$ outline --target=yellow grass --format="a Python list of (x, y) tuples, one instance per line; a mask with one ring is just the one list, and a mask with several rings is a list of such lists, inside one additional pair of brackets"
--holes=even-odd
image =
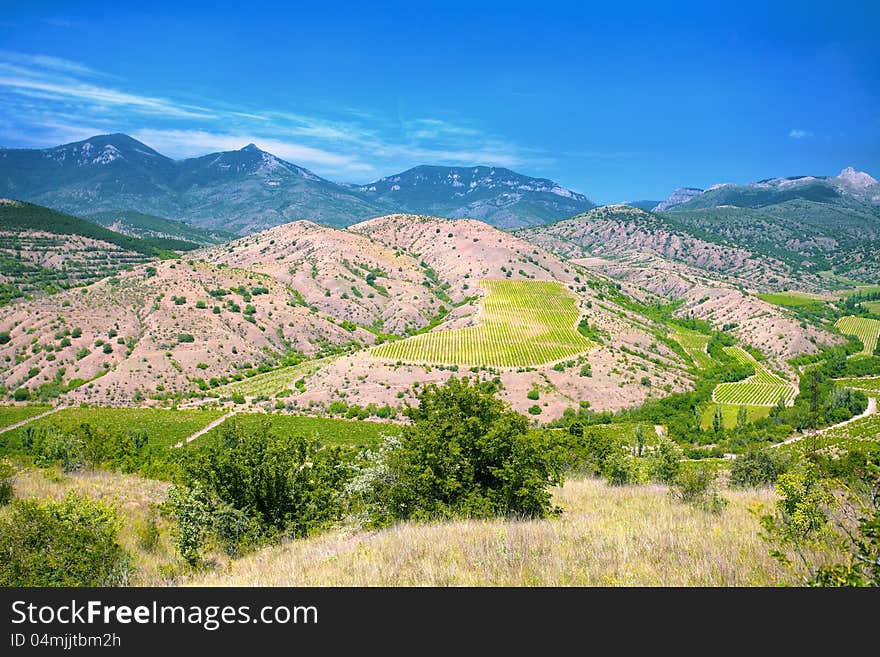
[(662, 486), (612, 488), (598, 480), (573, 480), (557, 492), (556, 500), (566, 511), (557, 519), (534, 521), (464, 521), (430, 524), (404, 524), (377, 532), (334, 532), (303, 540), (293, 540), (228, 563), (225, 568), (193, 578), (188, 583), (196, 585), (237, 586), (485, 586), (615, 586), (733, 586), (776, 585), (787, 581), (768, 554), (768, 547), (758, 535), (759, 524), (748, 508), (761, 504), (769, 508), (774, 498), (771, 490), (724, 491), (731, 504), (717, 516), (672, 501)]

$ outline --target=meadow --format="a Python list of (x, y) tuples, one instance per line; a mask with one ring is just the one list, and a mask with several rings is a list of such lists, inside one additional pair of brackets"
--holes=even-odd
[(759, 298), (769, 303), (789, 308), (819, 309), (824, 305), (824, 301), (822, 297), (796, 292), (782, 292), (780, 293), (767, 293), (755, 295)]
[(834, 326), (846, 335), (855, 335), (863, 343), (864, 347), (862, 353), (870, 355), (873, 354), (880, 336), (880, 320), (871, 319), (852, 316), (841, 317)]
[(561, 283), (536, 281), (483, 281), (481, 284), (487, 293), (480, 313), (478, 326), (449, 330), (436, 330), (374, 347), (369, 352), (373, 357), (385, 360), (421, 364), (513, 367), (540, 365), (576, 355), (587, 351), (595, 345), (577, 331), (579, 312), (575, 300)]
[(76, 427), (82, 424), (88, 424), (93, 428), (110, 432), (147, 432), (150, 446), (169, 447), (184, 439), (223, 415), (223, 411), (213, 410), (193, 410), (137, 408), (79, 407), (65, 409), (43, 418), (34, 421), (0, 436), (0, 444), (7, 450), (14, 450), (20, 445), (21, 437), (29, 427), (35, 428), (56, 426), (63, 429)]
[(323, 445), (334, 446), (346, 446), (374, 448), (381, 443), (383, 435), (392, 435), (398, 433), (400, 429), (399, 425), (379, 422), (268, 413), (237, 413), (223, 423), (191, 442), (189, 446), (198, 447), (210, 444), (220, 436), (226, 423), (235, 422), (247, 429), (253, 429), (259, 426), (261, 422), (269, 422), (272, 431), (278, 435), (294, 434), (307, 436), (315, 439)]
[[(723, 427), (726, 429), (732, 429), (736, 427), (739, 410), (742, 405), (724, 404), (711, 404), (703, 412), (701, 420), (701, 428), (705, 430), (713, 427), (714, 416), (716, 407), (720, 408), (722, 413)], [(745, 406), (747, 415), (745, 420), (750, 423), (768, 416), (772, 407), (770, 406)]]
[[(600, 480), (572, 479), (554, 491), (554, 501), (563, 512), (550, 520), (465, 520), (437, 523), (402, 523), (377, 532), (344, 528), (311, 538), (289, 541), (228, 563), (224, 569), (195, 576), (184, 584), (233, 586), (663, 586), (770, 586), (789, 583), (759, 535), (761, 528), (751, 509), (768, 509), (776, 497), (771, 489), (722, 491), (730, 503), (720, 514), (712, 514), (672, 500), (665, 486), (610, 486)], [(826, 561), (828, 555), (816, 555), (816, 562)]]

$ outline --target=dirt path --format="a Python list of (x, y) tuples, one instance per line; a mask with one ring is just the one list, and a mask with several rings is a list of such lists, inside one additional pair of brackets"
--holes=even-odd
[(806, 432), (803, 434), (794, 436), (782, 442), (771, 445), (771, 447), (776, 447), (791, 444), (810, 436), (820, 435), (833, 429), (844, 426), (850, 423), (875, 414), (878, 408), (877, 398), (870, 396), (866, 410), (862, 413), (847, 420), (825, 428)]
[(55, 413), (67, 407), (59, 406), (37, 415), (27, 418), (9, 426), (0, 429), (0, 434), (16, 429), (38, 419), (42, 418)]
[(205, 434), (214, 428), (218, 426), (234, 415), (238, 411), (232, 411), (213, 421), (201, 429), (192, 434), (183, 441), (178, 442), (174, 447), (182, 447), (185, 443), (189, 443), (199, 437)]

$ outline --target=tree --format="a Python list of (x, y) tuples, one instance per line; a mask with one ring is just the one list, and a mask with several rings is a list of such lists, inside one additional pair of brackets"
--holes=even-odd
[(715, 405), (713, 415), (713, 430), (716, 436), (722, 436), (724, 428), (723, 423), (723, 412), (720, 405)]
[(642, 425), (638, 424), (640, 425), (636, 425), (635, 433), (635, 437), (637, 446), (637, 454), (640, 458), (643, 453), (646, 441), (646, 439)]
[(506, 404), (467, 379), (452, 378), (442, 387), (435, 384), (426, 385), (418, 395), (419, 405), (404, 412), (413, 423), (404, 428), (400, 438), (389, 445), (375, 469), (383, 474), (374, 483), (372, 506), (373, 524), (383, 524), (401, 519), (508, 516), (517, 517), (544, 517), (554, 511), (549, 488), (563, 482), (561, 449), (559, 445), (542, 432), (528, 434), (529, 421)]
[(736, 427), (738, 432), (742, 433), (746, 426), (748, 421), (748, 415), (746, 406), (739, 406), (737, 412)]
[(768, 448), (750, 450), (738, 456), (732, 463), (729, 482), (732, 486), (741, 487), (754, 487), (771, 485), (775, 484), (779, 476), (788, 470), (789, 465), (788, 460), (781, 451)]

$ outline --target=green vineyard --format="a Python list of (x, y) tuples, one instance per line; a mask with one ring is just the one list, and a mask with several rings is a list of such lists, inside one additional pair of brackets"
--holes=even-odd
[(210, 392), (211, 397), (226, 397), (238, 394), (250, 397), (263, 396), (270, 397), (283, 396), (291, 392), (295, 383), (299, 380), (314, 373), (333, 359), (328, 359), (320, 361), (308, 361), (292, 366), (283, 367), (248, 378), (218, 387)]
[(594, 343), (576, 331), (579, 315), (575, 298), (570, 295), (561, 283), (532, 281), (484, 281), (480, 283), (487, 292), (479, 317), (479, 326), (450, 330), (437, 330), (377, 346), (370, 350), (371, 356), (384, 360), (423, 364), (513, 367), (544, 364), (579, 354), (589, 350)]
[(862, 353), (870, 355), (874, 353), (880, 336), (880, 320), (871, 319), (852, 316), (841, 317), (835, 324), (835, 327), (839, 329), (844, 335), (855, 335), (863, 343), (864, 347)]
[(707, 347), (710, 340), (710, 336), (695, 332), (682, 329), (678, 329), (673, 332), (672, 336), (684, 349), (694, 362), (697, 367), (702, 368), (706, 368), (712, 366), (712, 360), (707, 351)]
[(68, 430), (86, 424), (99, 431), (116, 432), (148, 432), (150, 446), (166, 447), (176, 444), (223, 415), (223, 411), (209, 410), (181, 410), (169, 409), (88, 407), (86, 408), (67, 408), (18, 428), (0, 435), (0, 451), (13, 451), (20, 446), (21, 438), (26, 431), (52, 427)]
[(853, 378), (837, 379), (836, 381), (839, 385), (857, 389), (870, 393), (876, 394), (880, 393), (880, 377), (864, 377), (860, 378)]
[(793, 400), (797, 392), (786, 380), (768, 369), (742, 348), (737, 346), (724, 347), (725, 352), (739, 363), (754, 366), (755, 374), (740, 382), (718, 384), (713, 393), (713, 401), (720, 404), (729, 404), (751, 406), (775, 406), (782, 398), (787, 404)]

